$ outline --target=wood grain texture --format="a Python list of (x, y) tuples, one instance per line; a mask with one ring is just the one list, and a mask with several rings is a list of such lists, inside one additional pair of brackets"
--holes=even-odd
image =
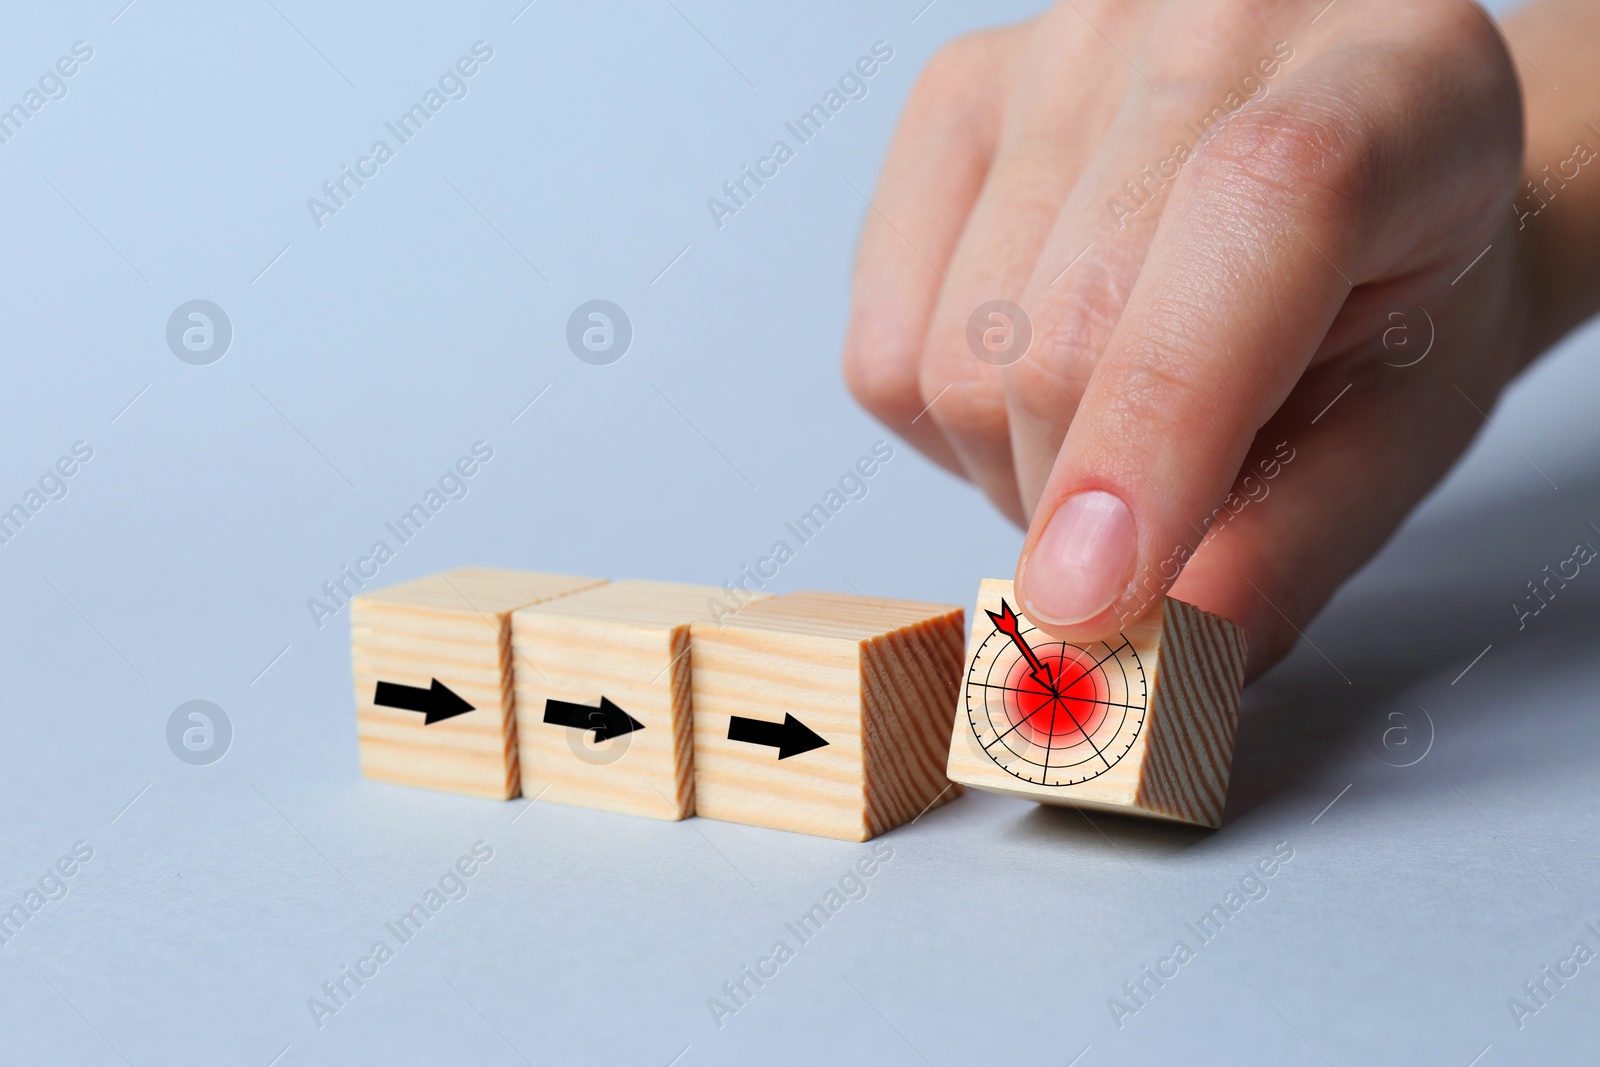
[[(1129, 746), (1109, 767), (1085, 781), (1060, 786), (1025, 780), (1001, 766), (980, 741), (983, 699), (980, 650), (996, 630), (986, 611), (1000, 611), (1002, 600), (1016, 610), (1025, 628), (1033, 625), (1019, 609), (1010, 580), (983, 580), (967, 648), (967, 673), (952, 732), (947, 771), (951, 779), (973, 787), (1041, 802), (1161, 818), (1209, 827), (1221, 825), (1242, 689), (1246, 643), (1243, 631), (1231, 622), (1169, 597), (1156, 610), (1089, 652), (1097, 660), (1099, 650), (1125, 646), (1133, 653), (1122, 657), (1143, 677), (1143, 723)], [(1043, 645), (1048, 639), (1036, 631), (1029, 642)], [(1002, 752), (991, 738), (989, 748)]]
[(1221, 825), (1231, 767), (1247, 647), (1243, 630), (1226, 620), (1181, 601), (1167, 597), (1161, 636), (1160, 670), (1153, 690), (1150, 747), (1134, 805), (1189, 822), (1212, 827)]
[[(958, 794), (943, 773), (944, 753), (960, 679), (962, 609), (952, 606), (823, 593), (794, 593), (747, 606), (721, 624), (695, 623), (691, 636), (696, 812), (709, 817), (856, 841), (867, 840)], [(729, 724), (734, 716), (781, 724), (791, 714), (828, 744), (781, 760), (775, 748), (729, 740)]]
[[(602, 584), (599, 579), (482, 568), (462, 568), (356, 596), (351, 602), (352, 660), (362, 774), (377, 780), (496, 799), (514, 798), (519, 790), (510, 648), (510, 615), (514, 609)], [(428, 688), (436, 678), (476, 709), (427, 726), (421, 713), (375, 705), (374, 698), (378, 681)]]
[[(661, 819), (680, 819), (694, 813), (690, 623), (710, 620), (709, 603), (724, 592), (712, 587), (631, 580), (615, 582), (512, 613), (513, 670), (522, 792), (527, 797)], [(640, 722), (644, 728), (598, 743), (590, 731), (543, 722), (547, 700), (598, 706), (603, 696)]]

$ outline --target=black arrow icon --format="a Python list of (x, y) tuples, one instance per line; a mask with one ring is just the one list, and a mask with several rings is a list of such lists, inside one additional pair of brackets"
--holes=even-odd
[(602, 696), (598, 707), (590, 705), (551, 699), (547, 699), (543, 723), (595, 731), (594, 742), (598, 743), (642, 729), (643, 725), (609, 699)]
[(375, 705), (425, 713), (424, 725), (430, 725), (475, 710), (472, 705), (434, 678), (430, 688), (415, 687), (380, 681), (376, 684)]
[(767, 721), (736, 716), (731, 717), (727, 736), (729, 740), (778, 748), (778, 759), (781, 760), (825, 746), (829, 743), (793, 716), (786, 713), (782, 724)]

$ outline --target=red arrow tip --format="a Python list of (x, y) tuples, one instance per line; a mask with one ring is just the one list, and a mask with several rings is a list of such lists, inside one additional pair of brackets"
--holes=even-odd
[(1044, 664), (1021, 636), (1019, 619), (1006, 601), (1002, 599), (1000, 613), (984, 610), (995, 626), (997, 631), (1006, 634), (1017, 647), (1028, 663), (1031, 676), (1047, 689), (1054, 689), (1048, 666)]
[(1017, 617), (1007, 602), (1002, 599), (1000, 612), (985, 611), (998, 630), (1014, 638), (1019, 636), (1019, 626)]

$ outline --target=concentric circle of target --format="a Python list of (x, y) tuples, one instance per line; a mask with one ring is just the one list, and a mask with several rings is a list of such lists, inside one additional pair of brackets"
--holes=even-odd
[(1030, 626), (1020, 631), (1043, 668), (1037, 671), (1011, 639), (997, 630), (987, 636), (970, 665), (966, 690), (969, 721), (977, 742), (994, 762), (1015, 777), (1042, 786), (1067, 786), (1087, 781), (1109, 770), (1130, 750), (1143, 725), (1147, 699), (1146, 679), (1137, 653), (1123, 637), (1084, 646), (1053, 640)]

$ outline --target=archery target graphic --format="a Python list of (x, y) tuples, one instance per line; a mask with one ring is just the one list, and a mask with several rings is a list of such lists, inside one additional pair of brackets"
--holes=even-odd
[(973, 734), (989, 758), (1011, 775), (1034, 784), (1059, 787), (1080, 784), (1108, 771), (1129, 751), (1143, 726), (1147, 705), (1147, 682), (1138, 654), (1124, 637), (1085, 646), (1052, 640), (1001, 605), (1016, 634), (997, 627), (983, 641), (970, 664), (966, 688), (967, 713)]

